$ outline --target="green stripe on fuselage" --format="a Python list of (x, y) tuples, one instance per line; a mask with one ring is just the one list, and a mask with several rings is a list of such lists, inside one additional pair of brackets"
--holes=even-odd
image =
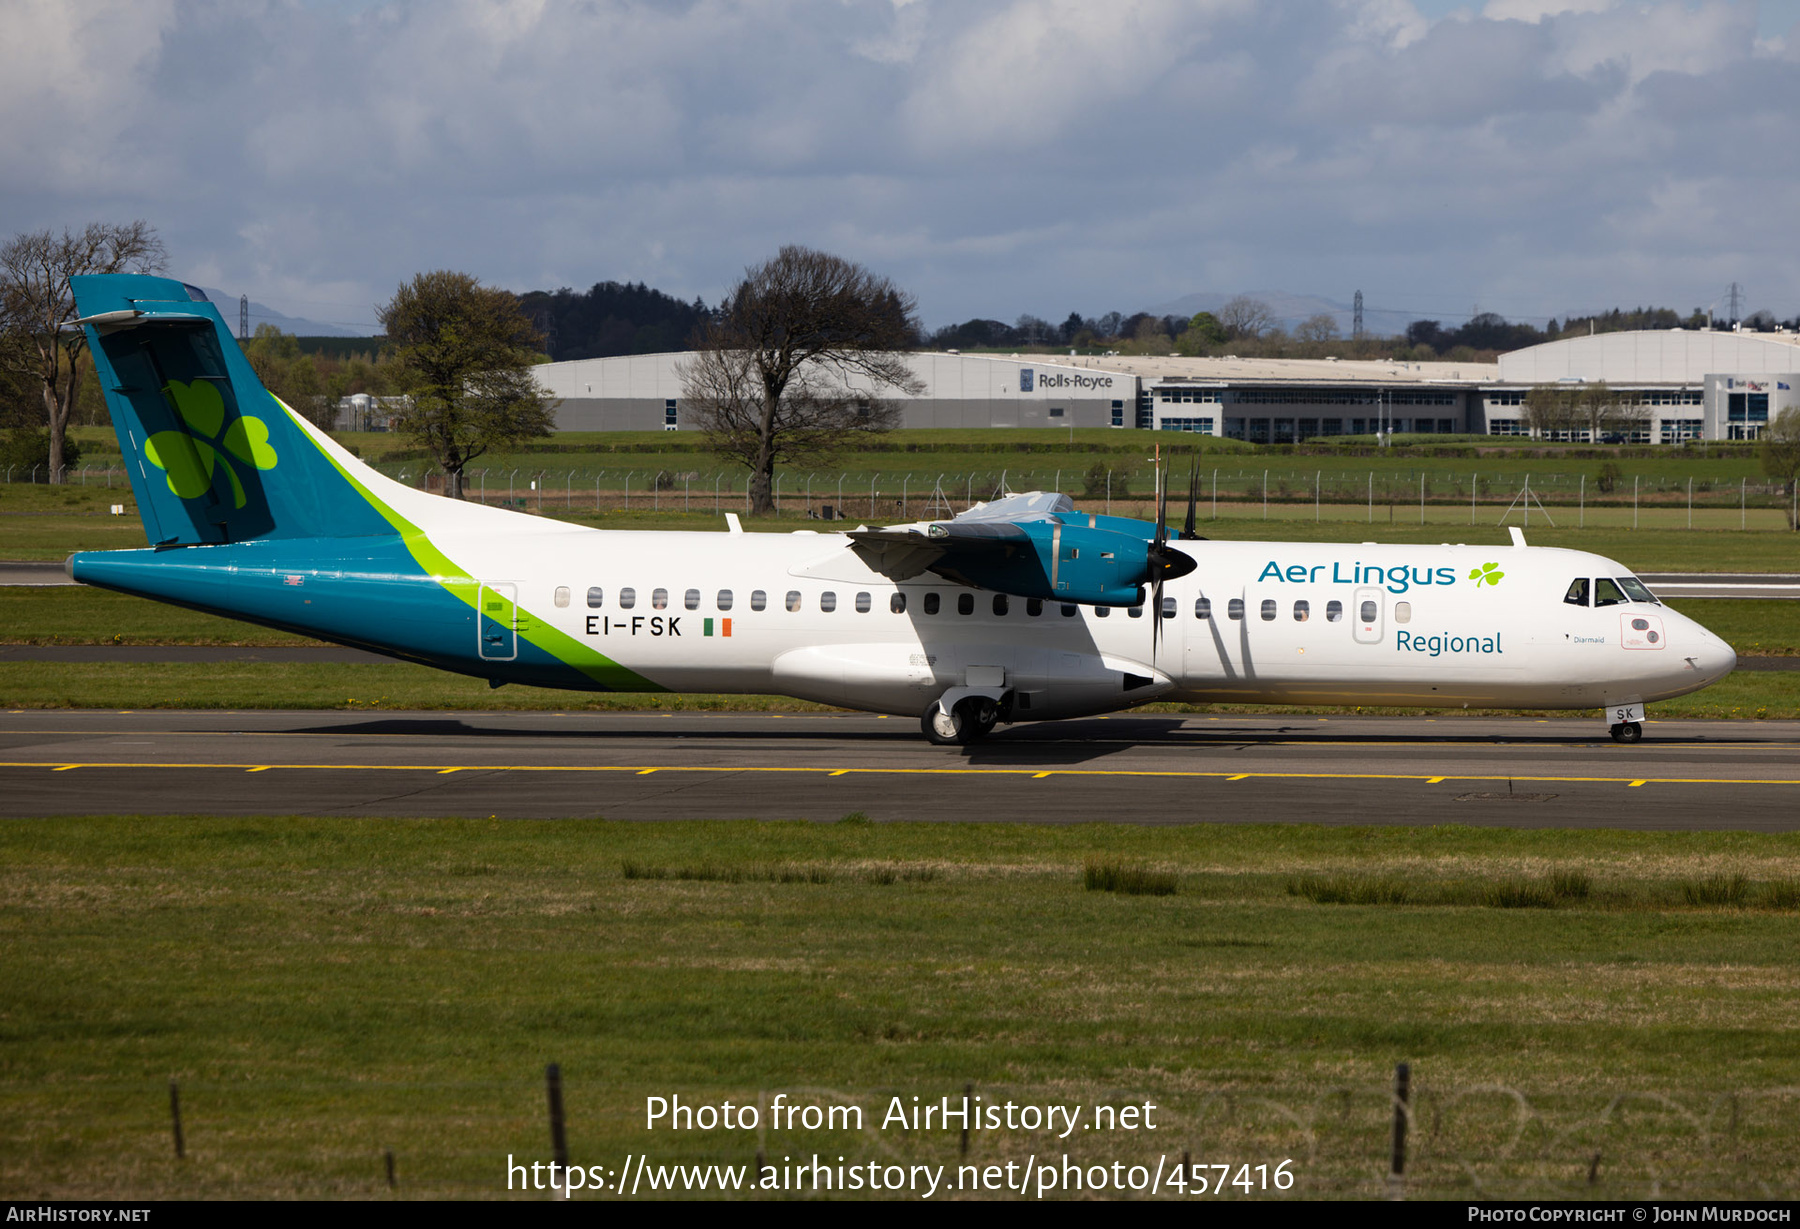
[[(512, 623), (519, 638), (612, 691), (660, 692), (668, 689), (623, 666), (558, 629), (534, 619), (526, 611), (524, 621), (514, 603), (503, 598), (505, 618), (494, 621)], [(442, 552), (428, 535), (369, 490), (302, 427), (302, 433), (362, 498), (395, 528), (409, 553), (422, 571), (481, 617), (478, 605), (479, 581)], [(291, 408), (274, 398), (291, 417), (297, 418)], [(500, 597), (490, 590), (490, 597)]]

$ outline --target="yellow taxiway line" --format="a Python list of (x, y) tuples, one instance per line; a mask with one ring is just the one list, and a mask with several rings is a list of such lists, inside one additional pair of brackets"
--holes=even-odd
[(884, 776), (888, 775), (1005, 776), (1041, 779), (1052, 777), (1208, 779), (1231, 782), (1247, 780), (1280, 780), (1409, 781), (1430, 784), (1457, 782), (1601, 783), (1640, 787), (1646, 785), (1755, 785), (1800, 786), (1800, 778), (1587, 776), (1507, 774), (1369, 773), (1282, 771), (1267, 772), (1016, 767), (890, 767), (654, 765), (517, 765), (367, 764), (122, 761), (78, 761), (48, 760), (0, 762), (0, 769), (47, 769), (55, 773), (86, 769), (168, 769), (244, 771), (426, 772), (435, 774), (524, 772), (529, 773), (620, 773), (645, 776), (662, 773), (743, 773)]

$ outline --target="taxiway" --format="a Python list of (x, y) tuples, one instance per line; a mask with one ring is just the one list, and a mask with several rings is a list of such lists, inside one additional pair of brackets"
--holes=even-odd
[(422, 816), (835, 819), (859, 810), (876, 821), (1453, 823), (1482, 825), (1787, 831), (1800, 828), (1800, 722), (1650, 721), (1641, 744), (1617, 746), (1594, 720), (1509, 718), (1130, 716), (1007, 727), (972, 749), (925, 745), (912, 721), (851, 714), (174, 711), (117, 712), (32, 710), (0, 714), (0, 818), (107, 813), (309, 814), (379, 817)]

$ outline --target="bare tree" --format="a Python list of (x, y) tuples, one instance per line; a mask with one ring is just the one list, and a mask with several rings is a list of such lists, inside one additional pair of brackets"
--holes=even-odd
[(66, 432), (77, 398), (81, 364), (77, 361), (86, 342), (83, 330), (64, 327), (78, 317), (69, 282), (71, 275), (161, 271), (166, 265), (166, 250), (152, 227), (140, 220), (124, 225), (92, 223), (80, 231), (63, 230), (60, 235), (51, 230), (17, 234), (0, 248), (0, 361), (23, 382), (36, 386), (48, 426), (50, 482), (64, 482)]
[(1298, 341), (1309, 343), (1323, 343), (1338, 339), (1341, 333), (1335, 320), (1329, 313), (1319, 313), (1309, 317), (1296, 328), (1295, 336)]
[(1789, 496), (1786, 509), (1790, 522), (1790, 528), (1800, 530), (1800, 525), (1794, 518), (1794, 502), (1795, 484), (1800, 473), (1800, 407), (1788, 407), (1780, 412), (1775, 421), (1767, 426), (1759, 435), (1761, 461), (1764, 472), (1781, 483), (1785, 494)]
[(1581, 394), (1580, 387), (1545, 384), (1535, 386), (1527, 392), (1522, 403), (1522, 420), (1526, 427), (1539, 437), (1550, 437), (1557, 433), (1573, 430), (1576, 422), (1576, 400)]
[(771, 260), (749, 268), (727, 294), (716, 318), (702, 327), (695, 339), (695, 354), (680, 365), (684, 398), (693, 408), (713, 450), (748, 466), (752, 513), (771, 512), (775, 465), (829, 456), (854, 433), (886, 431), (898, 420), (898, 408), (883, 398), (888, 394), (918, 395), (924, 389), (901, 353), (918, 334), (913, 298), (861, 266), (832, 255), (799, 246), (786, 246)]
[(1276, 325), (1276, 318), (1273, 311), (1267, 303), (1252, 297), (1239, 295), (1227, 302), (1217, 314), (1218, 320), (1232, 338), (1257, 339)]
[(1605, 423), (1608, 429), (1622, 433), (1626, 443), (1631, 443), (1634, 433), (1647, 430), (1652, 420), (1651, 409), (1643, 393), (1628, 392), (1624, 394), (1613, 393), (1609, 395), (1610, 411)]
[(1620, 407), (1617, 396), (1602, 382), (1581, 386), (1571, 397), (1572, 418), (1577, 428), (1586, 428), (1590, 442), (1599, 442), (1604, 434), (1615, 427)]

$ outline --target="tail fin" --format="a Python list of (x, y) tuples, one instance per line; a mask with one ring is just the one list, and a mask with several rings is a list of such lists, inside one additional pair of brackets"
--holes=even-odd
[(144, 275), (83, 275), (69, 279), (149, 540), (154, 545), (216, 544), (275, 538), (359, 536), (392, 532), (392, 528), (328, 458), (290, 410), (264, 388), (231, 335), (217, 308), (197, 289), (174, 280)]

